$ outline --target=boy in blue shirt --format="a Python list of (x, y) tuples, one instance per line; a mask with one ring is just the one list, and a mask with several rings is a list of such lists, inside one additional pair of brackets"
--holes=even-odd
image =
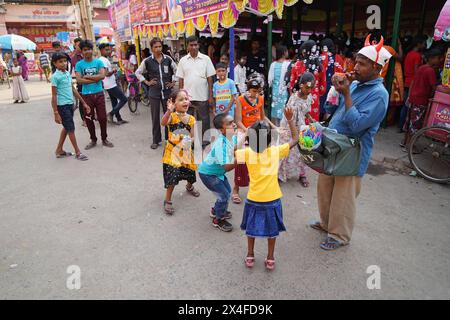
[(90, 107), (85, 102), (78, 92), (72, 85), (72, 78), (70, 74), (67, 70), (67, 58), (64, 54), (57, 52), (52, 57), (52, 62), (56, 69), (55, 72), (51, 78), (52, 88), (52, 106), (55, 118), (55, 122), (63, 125), (56, 151), (56, 157), (59, 158), (70, 156), (73, 154), (72, 153), (64, 151), (63, 146), (66, 138), (68, 135), (75, 151), (76, 159), (83, 161), (88, 160), (87, 156), (81, 153), (76, 141), (75, 132), (75, 127), (73, 119), (74, 109), (74, 95), (76, 96), (87, 113), (90, 113)]
[(229, 171), (233, 170), (235, 166), (234, 152), (237, 147), (237, 141), (235, 133), (237, 128), (235, 124), (232, 116), (227, 113), (222, 113), (215, 116), (213, 122), (215, 127), (220, 133), (213, 145), (209, 153), (199, 167), (199, 175), (201, 180), (208, 189), (213, 192), (217, 199), (210, 215), (213, 219), (212, 225), (222, 231), (228, 232), (232, 230), (232, 225), (226, 220), (231, 218), (231, 213), (227, 211), (231, 193), (231, 187), (225, 174)]
[(82, 95), (87, 104), (91, 106), (91, 112), (84, 115), (84, 117), (90, 134), (91, 142), (84, 148), (87, 150), (95, 147), (97, 143), (97, 139), (95, 131), (94, 119), (96, 118), (100, 125), (103, 146), (109, 147), (113, 147), (113, 144), (107, 140), (107, 118), (104, 94), (102, 80), (105, 78), (106, 74), (105, 66), (101, 60), (93, 58), (93, 44), (88, 40), (84, 40), (80, 42), (79, 46), (82, 52), (84, 59), (78, 62), (75, 67), (76, 78), (78, 84), (82, 85)]
[(235, 102), (238, 92), (234, 81), (228, 78), (227, 77), (227, 65), (221, 62), (216, 65), (216, 72), (218, 79), (213, 86), (213, 96), (215, 101), (214, 115), (227, 112), (234, 118)]

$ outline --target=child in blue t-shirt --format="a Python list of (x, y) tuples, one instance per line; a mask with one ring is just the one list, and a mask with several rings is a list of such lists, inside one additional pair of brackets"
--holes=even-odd
[(90, 113), (90, 108), (74, 87), (73, 88), (71, 75), (67, 70), (67, 57), (62, 53), (57, 52), (52, 57), (52, 62), (56, 69), (55, 73), (51, 76), (52, 90), (52, 106), (55, 118), (55, 123), (64, 125), (63, 126), (55, 153), (57, 158), (67, 157), (74, 155), (70, 152), (63, 151), (63, 147), (66, 137), (68, 136), (74, 148), (76, 159), (83, 161), (88, 160), (87, 156), (81, 153), (76, 141), (75, 132), (75, 127), (73, 119), (74, 109), (74, 94), (80, 102), (80, 108), (84, 108), (86, 113)]
[(216, 72), (218, 79), (213, 86), (213, 95), (215, 102), (214, 115), (227, 112), (234, 118), (235, 103), (237, 96), (238, 92), (234, 81), (228, 78), (227, 77), (227, 65), (223, 63), (218, 63), (216, 66)]
[(200, 178), (204, 184), (217, 198), (214, 206), (211, 210), (210, 216), (213, 220), (212, 225), (222, 231), (228, 232), (232, 230), (232, 225), (226, 220), (231, 218), (231, 213), (227, 211), (231, 193), (231, 188), (225, 173), (235, 168), (234, 152), (237, 146), (236, 126), (233, 117), (228, 113), (220, 113), (213, 119), (214, 127), (220, 132), (213, 145), (209, 153), (199, 167), (199, 174)]

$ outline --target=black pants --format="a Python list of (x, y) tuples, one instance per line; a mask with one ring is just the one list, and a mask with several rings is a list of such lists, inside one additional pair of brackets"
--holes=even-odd
[(115, 87), (107, 90), (108, 93), (111, 101), (112, 107), (111, 115), (116, 116), (116, 117), (118, 121), (122, 120), (121, 116), (119, 112), (122, 107), (127, 103), (127, 98), (122, 91), (118, 86)]
[[(167, 110), (167, 99), (159, 98), (149, 97), (151, 110), (152, 124), (152, 130), (153, 144), (157, 144), (161, 142), (162, 142), (161, 129), (160, 118), (161, 120), (160, 109), (161, 102), (162, 104), (164, 114)], [(166, 130), (166, 137), (165, 137), (167, 140), (167, 127)]]
[[(82, 104), (81, 105), (80, 101), (75, 102), (77, 103), (81, 119), (84, 121), (84, 108)], [(77, 90), (81, 96), (82, 93), (82, 85), (77, 85)]]
[[(205, 131), (206, 131), (210, 129), (210, 124), (209, 105), (208, 101), (191, 101), (191, 106), (188, 111), (189, 114), (194, 116), (196, 120), (200, 119), (202, 123), (202, 140), (200, 141), (207, 140), (205, 136), (204, 137)], [(197, 114), (197, 116), (196, 117), (195, 115), (195, 110)]]

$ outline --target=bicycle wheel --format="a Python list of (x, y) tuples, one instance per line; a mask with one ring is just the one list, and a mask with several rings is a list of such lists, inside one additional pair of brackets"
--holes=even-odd
[(130, 112), (135, 113), (137, 110), (138, 103), (137, 99), (133, 96), (129, 96), (128, 99), (128, 105)]
[(408, 151), (409, 159), (415, 171), (424, 178), (433, 182), (442, 183), (446, 183), (450, 182), (450, 150), (449, 146), (450, 138), (450, 129), (442, 126), (433, 126), (423, 128), (414, 135), (411, 140)]

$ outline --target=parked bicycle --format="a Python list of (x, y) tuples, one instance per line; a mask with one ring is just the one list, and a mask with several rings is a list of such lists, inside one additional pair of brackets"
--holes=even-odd
[(133, 74), (132, 76), (128, 77), (127, 76), (128, 88), (128, 105), (130, 112), (135, 113), (136, 113), (138, 106), (139, 103), (141, 103), (145, 106), (149, 108), (150, 102), (146, 93), (145, 93), (138, 80)]

